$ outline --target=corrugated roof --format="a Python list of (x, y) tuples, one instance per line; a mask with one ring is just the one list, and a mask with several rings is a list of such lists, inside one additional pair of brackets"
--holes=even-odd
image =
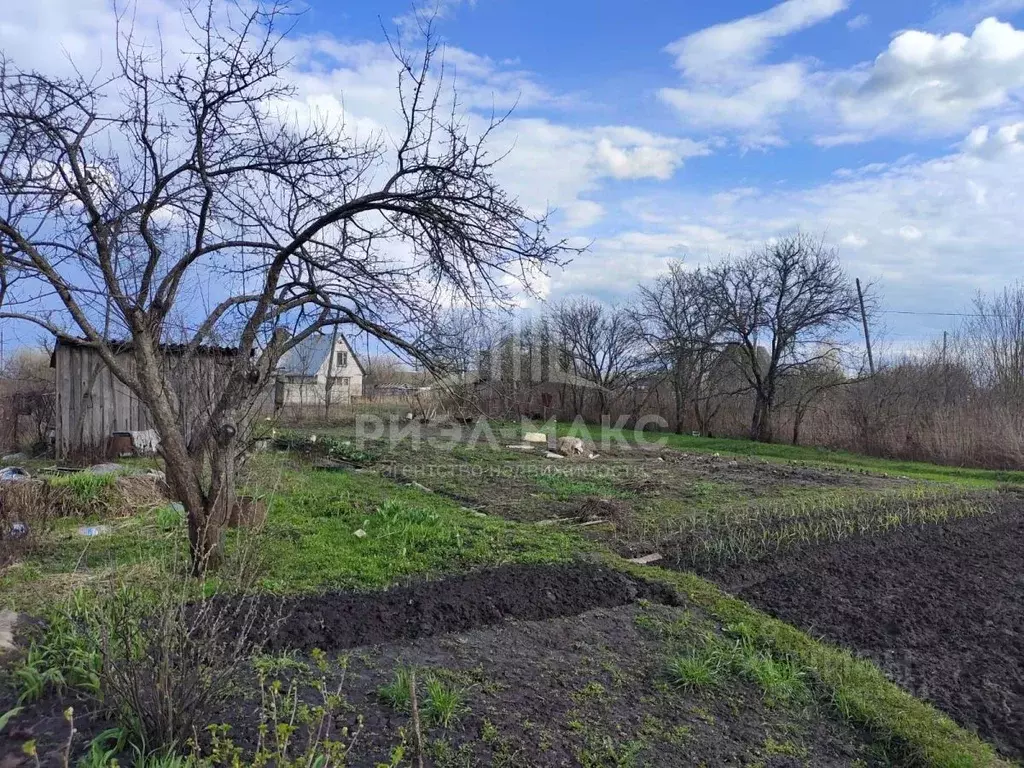
[[(198, 345), (193, 352), (202, 354), (235, 355), (238, 351), (237, 347), (205, 345)], [(80, 337), (59, 336), (56, 343), (61, 346), (96, 348), (96, 344), (88, 339)], [(129, 339), (107, 339), (103, 343), (116, 352), (127, 352), (133, 348), (133, 341)], [(165, 354), (182, 354), (189, 350), (189, 344), (163, 343), (158, 346), (159, 351)]]

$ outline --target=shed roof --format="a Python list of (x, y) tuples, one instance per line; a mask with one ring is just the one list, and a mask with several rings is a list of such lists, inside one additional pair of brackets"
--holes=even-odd
[[(53, 354), (50, 359), (50, 368), (54, 367), (56, 350), (62, 347), (97, 349), (97, 344), (90, 340), (82, 337), (58, 336)], [(217, 356), (235, 356), (238, 352), (238, 347), (207, 345), (199, 345), (190, 351), (194, 354)], [(133, 349), (134, 343), (131, 339), (106, 339), (103, 343), (117, 354), (129, 352)], [(188, 344), (179, 344), (163, 343), (158, 346), (159, 351), (166, 355), (182, 355), (187, 353), (191, 350)]]

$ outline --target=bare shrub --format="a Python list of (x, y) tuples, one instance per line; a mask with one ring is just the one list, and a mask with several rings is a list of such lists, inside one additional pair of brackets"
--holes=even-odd
[[(46, 629), (31, 643), (24, 661), (15, 671), (22, 700), (34, 700), (53, 690), (83, 699), (115, 721), (126, 731), (130, 745), (142, 754), (183, 749), (188, 741), (209, 724), (221, 705), (230, 698), (241, 670), (265, 643), (281, 619), (279, 603), (246, 595), (263, 569), (252, 541), (244, 541), (236, 553), (226, 559), (216, 584), (199, 585), (173, 577), (155, 585), (138, 585), (118, 576), (105, 590), (79, 591), (47, 617)], [(187, 561), (176, 553), (166, 566), (173, 574), (187, 572)]]

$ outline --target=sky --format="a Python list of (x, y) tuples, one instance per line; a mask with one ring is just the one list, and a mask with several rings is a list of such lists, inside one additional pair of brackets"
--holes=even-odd
[[(537, 283), (548, 298), (587, 293), (612, 303), (627, 301), (639, 281), (657, 276), (672, 258), (698, 265), (741, 253), (773, 237), (797, 230), (823, 236), (836, 246), (849, 274), (876, 285), (887, 313), (880, 320), (894, 344), (921, 344), (956, 326), (957, 318), (940, 314), (967, 311), (976, 291), (994, 291), (1023, 277), (1020, 256), (1024, 233), (1024, 0), (970, 0), (958, 3), (900, 0), (719, 0), (713, 3), (672, 0), (546, 0), (436, 0), (446, 72), (455, 78), (463, 108), (476, 118), (516, 107), (494, 138), (496, 152), (509, 150), (496, 175), (532, 211), (552, 210), (552, 234), (588, 248), (572, 264)], [(296, 101), (305, 108), (341, 115), (356, 135), (388, 134), (396, 124), (396, 68), (383, 34), (412, 34), (410, 3), (309, 0), (289, 39)], [(71, 58), (100, 63), (110, 46), (112, 10), (106, 0), (0, 0), (0, 48), (21, 65), (57, 71)], [(137, 24), (168, 28), (179, 11), (175, 2), (138, 0)]]

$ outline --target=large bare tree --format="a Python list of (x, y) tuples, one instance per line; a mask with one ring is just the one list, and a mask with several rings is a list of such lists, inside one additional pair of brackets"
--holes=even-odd
[(563, 300), (551, 306), (550, 312), (553, 340), (564, 359), (564, 366), (579, 397), (594, 392), (600, 415), (609, 414), (612, 400), (641, 370), (643, 360), (638, 351), (638, 330), (632, 313), (625, 308), (607, 306), (593, 299), (581, 297)]
[(639, 289), (634, 311), (638, 324), (639, 336), (652, 367), (669, 381), (674, 399), (677, 432), (683, 432), (687, 408), (692, 407), (696, 422), (702, 432), (707, 431), (711, 405), (717, 394), (714, 373), (723, 345), (723, 325), (717, 307), (711, 302), (712, 292), (707, 289), (707, 276), (702, 270), (688, 270), (681, 260), (670, 263), (667, 271)]
[[(291, 109), (288, 65), (278, 53), (289, 18), (283, 8), (213, 3), (185, 7), (181, 23), (189, 41), (179, 55), (123, 26), (117, 32), (118, 55), (112, 76), (50, 77), (0, 57), (0, 262), (7, 305), (0, 318), (34, 322), (53, 333), (80, 336), (151, 411), (171, 488), (187, 509), (195, 573), (201, 573), (218, 559), (222, 528), (231, 504), (240, 417), (272, 380), (280, 355), (309, 336), (344, 324), (370, 334), (416, 358), (427, 355), (415, 345), (417, 321), (448, 301), (472, 305), (500, 302), (524, 284), (527, 274), (559, 261), (566, 249), (548, 240), (545, 218), (531, 215), (495, 181), (487, 140), (500, 118), (481, 121), (460, 114), (428, 24), (415, 47), (394, 44), (401, 125), (399, 132), (354, 141), (338, 123)], [(216, 393), (199, 422), (184, 426), (178, 399), (162, 372), (162, 344), (172, 340), (184, 345), (175, 354), (194, 353), (213, 341), (237, 348), (217, 380)], [(187, 318), (188, 335), (172, 333), (173, 318)], [(130, 343), (118, 346), (109, 338), (117, 334)]]
[(838, 348), (834, 334), (858, 317), (859, 306), (856, 292), (839, 262), (837, 252), (820, 240), (799, 233), (772, 242), (745, 257), (709, 270), (707, 288), (725, 333), (734, 343), (742, 373), (753, 391), (755, 400), (750, 433), (753, 440), (772, 441), (773, 420), (782, 381), (785, 377), (829, 359)]

